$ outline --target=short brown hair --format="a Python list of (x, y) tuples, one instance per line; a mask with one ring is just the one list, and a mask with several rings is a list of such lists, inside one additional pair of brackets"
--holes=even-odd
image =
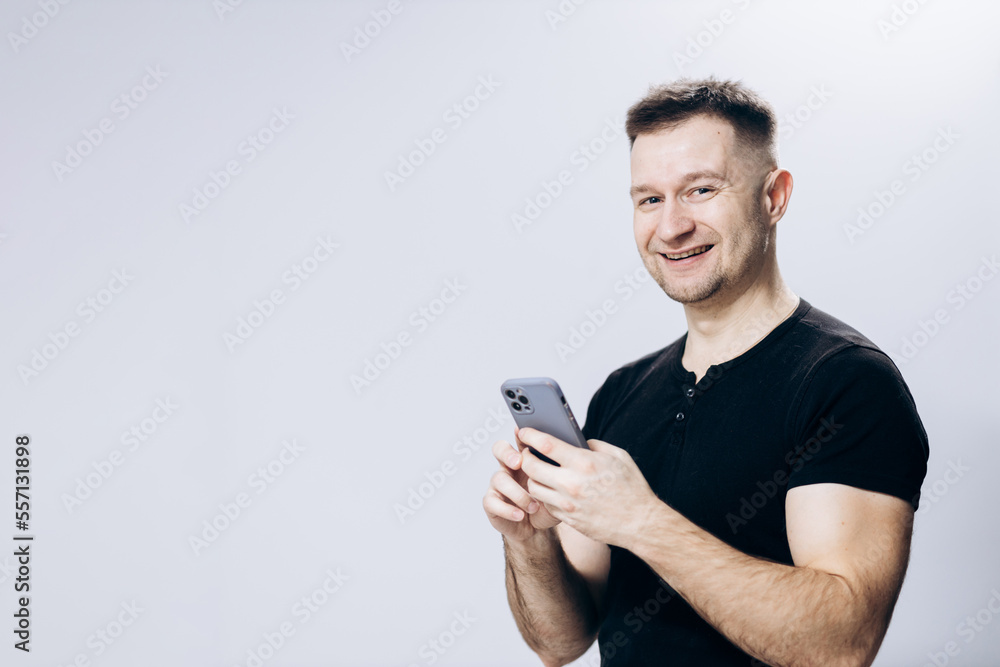
[(639, 134), (671, 129), (696, 116), (703, 115), (713, 116), (728, 122), (734, 129), (737, 140), (746, 154), (777, 166), (776, 118), (772, 107), (767, 101), (738, 81), (720, 81), (710, 78), (698, 80), (683, 78), (669, 84), (651, 85), (648, 94), (628, 109), (625, 127), (631, 147)]

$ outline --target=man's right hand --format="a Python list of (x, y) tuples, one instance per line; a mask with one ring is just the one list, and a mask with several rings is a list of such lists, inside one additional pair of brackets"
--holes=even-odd
[(488, 490), (483, 500), (483, 507), (493, 527), (509, 540), (524, 542), (538, 534), (557, 525), (560, 521), (552, 516), (542, 504), (527, 493), (527, 475), (520, 469), (523, 454), (513, 448), (509, 442), (499, 439), (492, 445), (492, 453), (500, 464), (500, 469), (491, 478)]

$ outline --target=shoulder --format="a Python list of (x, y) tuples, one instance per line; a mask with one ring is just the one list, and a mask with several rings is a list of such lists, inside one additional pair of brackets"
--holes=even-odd
[(803, 385), (799, 389), (806, 390), (814, 383), (848, 384), (862, 380), (869, 382), (889, 382), (905, 389), (905, 383), (898, 368), (888, 355), (858, 330), (839, 319), (811, 305), (793, 330), (787, 342), (796, 350), (801, 364)]
[(667, 369), (670, 363), (681, 355), (686, 335), (680, 337), (668, 345), (662, 348), (627, 363), (612, 371), (598, 391), (602, 391), (614, 393), (621, 389), (636, 386), (642, 382), (645, 378), (658, 371)]
[(792, 342), (819, 362), (840, 351), (849, 348), (869, 349), (880, 352), (879, 347), (854, 327), (806, 302), (805, 311), (791, 332)]
[(641, 386), (646, 379), (652, 377), (660, 370), (667, 370), (679, 354), (683, 347), (684, 335), (671, 344), (627, 363), (612, 371), (593, 395), (589, 404), (584, 433), (587, 438), (600, 438), (602, 431), (613, 413), (628, 400), (629, 396)]
[(897, 496), (916, 505), (929, 453), (927, 436), (909, 389), (894, 362), (872, 342), (851, 327), (822, 312), (804, 326), (801, 372), (796, 383), (788, 433), (795, 445), (789, 487), (824, 482), (838, 483)]
[(806, 302), (805, 312), (781, 340), (784, 370), (798, 399), (804, 394), (818, 389), (829, 390), (831, 385), (842, 386), (864, 382), (884, 386), (890, 384), (909, 394), (899, 369), (889, 356), (867, 337), (854, 327)]

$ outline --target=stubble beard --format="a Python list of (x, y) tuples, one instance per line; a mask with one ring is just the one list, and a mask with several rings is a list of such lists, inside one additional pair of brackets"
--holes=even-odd
[[(763, 211), (756, 208), (747, 212), (746, 221), (728, 241), (735, 254), (732, 258), (732, 269), (727, 274), (720, 257), (713, 258), (713, 268), (711, 273), (694, 282), (683, 284), (669, 282), (661, 269), (658, 253), (652, 252), (647, 249), (643, 256), (644, 263), (649, 273), (669, 298), (682, 304), (691, 304), (703, 302), (718, 294), (723, 294), (742, 283), (750, 281), (760, 270), (769, 247), (769, 236)], [(717, 245), (712, 251), (721, 250)]]

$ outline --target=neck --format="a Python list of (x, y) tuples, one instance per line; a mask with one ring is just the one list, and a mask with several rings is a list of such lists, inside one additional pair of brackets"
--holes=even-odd
[(705, 302), (684, 305), (688, 334), (681, 363), (700, 379), (711, 365), (725, 362), (738, 356), (752, 347), (792, 313), (800, 300), (785, 284), (777, 268), (776, 262), (772, 256), (754, 282), (740, 292), (727, 294), (718, 293)]

